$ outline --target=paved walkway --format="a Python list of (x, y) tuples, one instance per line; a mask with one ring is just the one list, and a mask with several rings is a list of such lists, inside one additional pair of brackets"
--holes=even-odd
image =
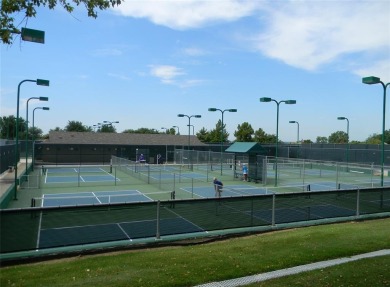
[(375, 257), (380, 256), (390, 255), (390, 249), (382, 250), (343, 258), (324, 261), (294, 267), (260, 274), (249, 276), (218, 282), (212, 282), (205, 284), (199, 285), (196, 287), (226, 287), (243, 286), (272, 279), (290, 275), (297, 274), (303, 272), (315, 270), (333, 266), (350, 262), (362, 259)]
[[(10, 187), (10, 186), (14, 184), (15, 171), (14, 169), (11, 173), (7, 170), (1, 174), (0, 177), (0, 199), (4, 194)], [(24, 163), (19, 162), (18, 165), (18, 177), (20, 177), (23, 172), (25, 172), (26, 165), (24, 161)]]

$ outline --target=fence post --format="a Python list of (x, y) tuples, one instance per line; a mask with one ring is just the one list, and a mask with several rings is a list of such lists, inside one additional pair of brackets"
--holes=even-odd
[(360, 215), (360, 189), (357, 189), (357, 195), (356, 210), (356, 217), (359, 217)]
[(271, 222), (272, 226), (275, 226), (275, 205), (276, 197), (275, 192), (272, 197), (272, 217)]
[(158, 200), (157, 203), (157, 208), (156, 225), (156, 239), (160, 239), (160, 200)]

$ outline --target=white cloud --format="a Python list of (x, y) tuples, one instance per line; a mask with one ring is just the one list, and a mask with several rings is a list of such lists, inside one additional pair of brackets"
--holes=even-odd
[(207, 54), (207, 52), (201, 49), (193, 47), (187, 47), (189, 48), (185, 48), (183, 51), (184, 54), (190, 56), (196, 57), (197, 56), (202, 56)]
[[(341, 69), (347, 69), (353, 73), (360, 75), (367, 72), (386, 78), (390, 72), (390, 1), (373, 0), (369, 1), (316, 1), (312, 0), (270, 1), (236, 0), (209, 1), (193, 0), (171, 1), (167, 0), (155, 1), (126, 1), (114, 9), (120, 15), (136, 18), (144, 18), (156, 24), (179, 30), (201, 28), (211, 24), (237, 21), (245, 17), (257, 17), (259, 22), (259, 31), (256, 36), (240, 31), (240, 36), (236, 38), (241, 42), (241, 46), (247, 46), (249, 39), (250, 46), (267, 57), (280, 61), (297, 68), (311, 71), (319, 69), (325, 66), (334, 64)], [(154, 72), (166, 74), (166, 76), (159, 76), (163, 82), (170, 83), (177, 75), (177, 69), (170, 77), (168, 70)], [(204, 55), (201, 49), (191, 47), (182, 51), (189, 56), (197, 56)], [(231, 36), (238, 32), (232, 31)], [(360, 60), (352, 63), (356, 58)], [(253, 27), (247, 28), (253, 31)]]
[(389, 63), (390, 59), (386, 60), (388, 61), (384, 61), (374, 62), (369, 65), (363, 67), (355, 70), (354, 73), (361, 77), (374, 76), (380, 77), (382, 81), (386, 83), (390, 82), (390, 72)]
[[(325, 64), (340, 60), (342, 56), (354, 53), (376, 53), (390, 50), (390, 2), (386, 1), (292, 1), (284, 2), (276, 8), (274, 7), (268, 10), (266, 26), (262, 33), (253, 39), (256, 48), (268, 57), (280, 60), (292, 66), (308, 70), (314, 70)], [(389, 54), (380, 60), (389, 62)]]
[(234, 21), (241, 18), (252, 14), (263, 1), (241, 0), (207, 1), (194, 0), (178, 1), (126, 1), (113, 10), (124, 16), (128, 16), (136, 18), (145, 18), (156, 24), (165, 26), (179, 30), (191, 28), (199, 28), (214, 22)]
[(162, 65), (158, 66), (151, 66), (151, 70), (150, 71), (151, 75), (152, 75), (160, 79), (163, 83), (170, 84), (174, 83), (175, 78), (177, 78), (177, 77), (185, 74), (183, 70), (183, 69), (173, 66), (165, 65)]

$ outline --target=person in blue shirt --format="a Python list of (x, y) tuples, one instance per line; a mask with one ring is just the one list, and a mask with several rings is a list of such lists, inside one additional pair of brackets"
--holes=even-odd
[(248, 169), (246, 165), (247, 164), (244, 164), (242, 169), (243, 175), (243, 180), (246, 181), (248, 180)]
[(223, 185), (224, 184), (220, 181), (215, 177), (214, 177), (213, 181), (215, 193), (215, 197), (221, 198), (219, 197), (221, 197), (221, 193), (223, 190), (222, 191)]

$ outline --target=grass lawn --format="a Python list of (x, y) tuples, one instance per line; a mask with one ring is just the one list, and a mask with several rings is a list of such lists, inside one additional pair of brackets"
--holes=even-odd
[[(165, 247), (126, 251), (84, 256), (53, 260), (36, 263), (4, 267), (0, 269), (1, 275), (0, 286), (152, 286), (190, 286), (215, 281), (219, 281), (277, 270), (290, 267), (390, 248), (390, 218), (384, 219), (307, 227), (234, 238), (197, 245)], [(364, 260), (251, 285), (251, 286), (390, 286), (390, 255)]]

